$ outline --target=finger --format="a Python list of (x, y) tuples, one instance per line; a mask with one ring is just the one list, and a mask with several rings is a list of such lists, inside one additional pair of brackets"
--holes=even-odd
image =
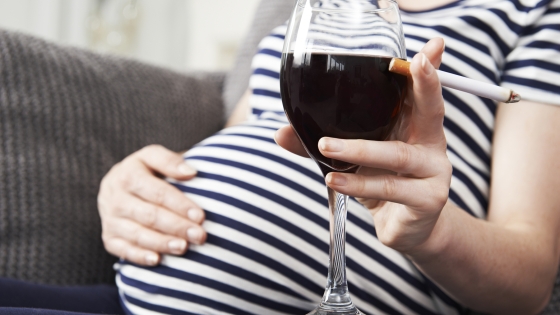
[(158, 231), (169, 236), (175, 236), (183, 239), (187, 238), (190, 242), (201, 245), (206, 238), (206, 232), (196, 223), (180, 216), (164, 208), (133, 197), (129, 197), (124, 200), (120, 213), (122, 217), (130, 219), (149, 229)]
[(388, 201), (406, 205), (413, 208), (424, 208), (439, 204), (439, 200), (430, 194), (431, 190), (426, 180), (403, 177), (392, 175), (383, 175), (372, 177), (367, 177), (356, 174), (349, 174), (337, 173), (331, 172), (324, 178), (328, 186), (341, 193), (360, 198), (367, 198)]
[[(133, 221), (126, 219), (115, 219), (106, 224), (106, 230), (108, 234), (127, 241), (130, 243), (143, 249), (150, 250), (159, 253), (168, 253), (177, 255), (182, 254), (186, 251), (188, 243), (185, 239), (169, 235), (167, 235), (145, 227)], [(205, 237), (201, 240), (205, 242)]]
[(274, 138), (277, 144), (288, 151), (301, 156), (309, 158), (309, 156), (307, 152), (301, 143), (297, 135), (293, 129), (290, 125), (281, 128), (275, 133)]
[(138, 158), (141, 162), (151, 170), (168, 177), (180, 180), (186, 180), (196, 176), (196, 170), (185, 162), (181, 154), (171, 151), (160, 145), (150, 145), (140, 150), (132, 155)]
[(445, 111), (440, 82), (437, 73), (425, 54), (419, 53), (414, 57), (410, 68), (413, 80), (413, 90), (414, 104), (410, 120), (410, 125), (411, 131), (410, 142), (415, 143), (432, 144), (445, 145), (445, 137), (443, 133), (443, 122)]
[(137, 264), (145, 266), (155, 266), (159, 264), (160, 260), (160, 255), (154, 251), (146, 250), (132, 244), (125, 240), (117, 238), (113, 238), (105, 242), (105, 247), (108, 252), (118, 257)]
[(412, 174), (417, 177), (429, 177), (434, 171), (430, 166), (432, 161), (427, 161), (425, 153), (421, 150), (414, 146), (400, 141), (378, 141), (356, 140), (347, 140), (324, 137), (320, 139), (318, 147), (321, 153), (326, 157), (344, 161), (355, 164), (377, 169), (389, 170), (398, 173), (410, 175)]
[[(193, 202), (189, 199), (178, 189), (167, 182), (150, 174), (149, 172), (136, 171), (134, 172), (124, 172), (128, 175), (123, 179), (124, 183), (123, 188), (127, 191), (147, 202), (157, 205), (170, 210), (183, 217), (188, 218), (192, 221), (199, 224), (204, 220), (204, 212)], [(136, 169), (132, 164), (130, 167)]]
[(438, 69), (441, 63), (443, 53), (445, 49), (445, 43), (443, 38), (434, 38), (427, 42), (421, 50), (422, 53), (424, 53), (434, 67)]

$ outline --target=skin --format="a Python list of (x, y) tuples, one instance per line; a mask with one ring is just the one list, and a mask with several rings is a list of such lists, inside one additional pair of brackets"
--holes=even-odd
[[(338, 191), (357, 197), (371, 212), (380, 241), (408, 256), (423, 272), (463, 305), (490, 314), (536, 314), (547, 304), (560, 260), (560, 194), (556, 191), (560, 184), (560, 135), (554, 128), (555, 122), (560, 121), (560, 107), (523, 101), (517, 104), (499, 105), (495, 126), (492, 157), (492, 181), (487, 221), (476, 219), (447, 200), (452, 167), (445, 153), (446, 144), (442, 124), (444, 111), (439, 82), (432, 69), (440, 64), (444, 41), (436, 38), (424, 47), (421, 54), (414, 57), (411, 70), (414, 81), (414, 88), (409, 94), (407, 120), (408, 129), (397, 131), (394, 136), (397, 140), (382, 142), (323, 138), (318, 145), (324, 156), (363, 165), (359, 174), (330, 173), (326, 178), (326, 184)], [(204, 218), (204, 212), (174, 187), (155, 175), (164, 176), (178, 180), (187, 180), (196, 176), (196, 171), (183, 162), (181, 155), (159, 146), (149, 146), (133, 154), (112, 168), (102, 181), (98, 201), (103, 227), (103, 242), (110, 253), (141, 265), (157, 265), (161, 254), (184, 254), (189, 243), (202, 244), (207, 236), (200, 226)], [(291, 128), (287, 126), (278, 131), (275, 138), (278, 144), (297, 155), (308, 156)], [(422, 2), (407, 0), (398, 4), (408, 11), (431, 9), (453, 1), (427, 0)], [(226, 126), (232, 126), (245, 120), (248, 107), (248, 90)]]
[(398, 0), (399, 8), (409, 11), (420, 11), (433, 9), (441, 6), (457, 1), (455, 0), (425, 0), (421, 1), (413, 0)]
[(139, 150), (114, 166), (102, 180), (98, 197), (98, 208), (102, 223), (102, 237), (106, 250), (111, 254), (141, 265), (153, 266), (158, 264), (162, 254), (182, 254), (186, 251), (188, 243), (203, 244), (206, 238), (206, 233), (200, 226), (204, 219), (204, 212), (177, 189), (157, 176), (161, 175), (180, 180), (188, 180), (196, 176), (196, 171), (183, 162), (181, 154), (170, 151), (161, 146), (152, 145)]

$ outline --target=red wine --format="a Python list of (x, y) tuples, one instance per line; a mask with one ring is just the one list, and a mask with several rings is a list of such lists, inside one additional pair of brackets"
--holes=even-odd
[(392, 128), (397, 122), (406, 93), (407, 77), (387, 71), (391, 57), (318, 53), (306, 54), (300, 65), (294, 65), (294, 55), (291, 53), (282, 55), (282, 69), (280, 79), (282, 100), (286, 114), (297, 134), (311, 156), (318, 161), (324, 174), (333, 170), (342, 171), (353, 169), (353, 164), (324, 157), (318, 150), (318, 141), (325, 136), (346, 139), (386, 140)]

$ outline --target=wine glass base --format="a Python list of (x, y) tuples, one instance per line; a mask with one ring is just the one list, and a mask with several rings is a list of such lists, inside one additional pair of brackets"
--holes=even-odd
[(314, 310), (307, 314), (308, 315), (366, 315), (360, 311), (356, 308), (352, 310), (343, 310), (339, 311), (335, 310), (325, 310), (318, 307)]
[(340, 307), (327, 306), (323, 304), (321, 304), (315, 309), (306, 315), (366, 315), (360, 311), (351, 303), (349, 304), (351, 305), (347, 305)]

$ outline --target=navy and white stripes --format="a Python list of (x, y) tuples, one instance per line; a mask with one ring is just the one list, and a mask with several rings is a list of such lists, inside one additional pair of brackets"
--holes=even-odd
[[(286, 152), (275, 144), (273, 139), (274, 131), (287, 123), (281, 104), (279, 82), (280, 58), (286, 26), (280, 26), (262, 41), (253, 62), (254, 71), (250, 83), (253, 94), (250, 100), (252, 118), (244, 124), (226, 129), (202, 142), (184, 156), (200, 173), (190, 182), (172, 183), (206, 211), (207, 245), (189, 247), (189, 251), (181, 257), (165, 256), (160, 267), (146, 268), (124, 262), (120, 264), (117, 279), (124, 307), (131, 314), (305, 314), (319, 301), (325, 285), (328, 259), (328, 217), (326, 188), (317, 166), (311, 161)], [(444, 37), (446, 44), (442, 70), (515, 89), (527, 100), (560, 105), (560, 0), (464, 0), (423, 12), (402, 12), (408, 57), (412, 58), (431, 37)], [(365, 314), (462, 314), (464, 309), (423, 275), (403, 256), (378, 242), (369, 212), (350, 198), (347, 228), (347, 276), (353, 300)], [(446, 112), (444, 126), (448, 144), (448, 157), (454, 167), (449, 199), (474, 216), (484, 219), (488, 202), (492, 140), (496, 103), (466, 93), (444, 89)]]

